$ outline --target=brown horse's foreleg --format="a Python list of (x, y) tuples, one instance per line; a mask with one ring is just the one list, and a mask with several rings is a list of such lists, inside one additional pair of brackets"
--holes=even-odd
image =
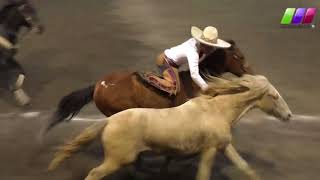
[(211, 147), (213, 148), (208, 149), (201, 153), (201, 157), (198, 168), (197, 176), (196, 180), (208, 180), (210, 179), (211, 171), (211, 166), (212, 168), (214, 158), (216, 154), (217, 150), (215, 147)]
[(259, 177), (249, 165), (239, 154), (233, 146), (232, 144), (229, 144), (226, 148), (224, 153), (235, 165), (245, 173), (253, 180), (260, 180), (260, 178)]
[(31, 100), (31, 99), (23, 89), (23, 87), (25, 76), (24, 74), (19, 74), (16, 80), (13, 84), (11, 88), (14, 96), (14, 98), (19, 105), (22, 106), (29, 105)]

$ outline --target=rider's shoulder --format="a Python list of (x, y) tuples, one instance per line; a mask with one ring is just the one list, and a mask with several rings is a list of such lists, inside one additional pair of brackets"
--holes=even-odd
[(189, 38), (186, 42), (196, 45), (194, 44), (197, 44), (197, 40), (196, 39), (192, 37), (193, 38)]
[(191, 38), (187, 40), (182, 44), (193, 48), (197, 48), (197, 40), (195, 38)]

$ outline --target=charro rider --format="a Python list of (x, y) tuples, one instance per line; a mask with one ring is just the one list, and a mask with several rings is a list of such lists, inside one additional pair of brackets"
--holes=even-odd
[(192, 37), (183, 43), (179, 45), (166, 50), (157, 57), (156, 62), (159, 69), (163, 76), (163, 78), (151, 73), (147, 73), (143, 76), (149, 83), (158, 88), (171, 94), (177, 94), (180, 88), (179, 75), (178, 70), (181, 65), (188, 63), (189, 68), (191, 77), (193, 80), (203, 91), (207, 89), (208, 86), (204, 79), (200, 76), (199, 69), (199, 63), (209, 54), (215, 51), (216, 48), (228, 48), (232, 45), (227, 42), (218, 38), (218, 30), (214, 27), (210, 26), (206, 27), (203, 31), (197, 27), (193, 26), (191, 29), (191, 33)]

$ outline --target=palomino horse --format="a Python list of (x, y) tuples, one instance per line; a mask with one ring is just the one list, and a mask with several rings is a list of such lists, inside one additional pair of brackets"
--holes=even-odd
[(29, 2), (25, 0), (20, 1), (13, 1), (7, 5), (3, 7), (0, 11), (0, 88), (8, 90), (12, 92), (18, 104), (23, 106), (29, 104), (30, 100), (29, 96), (25, 92), (22, 87), (24, 82), (25, 76), (24, 70), (19, 63), (15, 60), (14, 56), (17, 51), (17, 45), (19, 38), (19, 34), (22, 28), (25, 27), (30, 30), (37, 33), (43, 33), (43, 26), (41, 25), (36, 11), (33, 7)]
[(180, 154), (187, 154), (200, 153), (200, 160), (197, 175), (197, 180), (209, 180), (214, 157), (218, 151), (223, 152), (231, 161), (248, 175), (253, 180), (258, 180), (259, 176), (254, 171), (239, 154), (233, 146), (232, 141), (231, 127), (248, 111), (256, 107), (267, 113), (284, 121), (290, 120), (292, 114), (287, 104), (275, 88), (265, 77), (260, 76), (245, 75), (232, 81), (228, 81), (213, 77), (211, 78), (208, 90), (201, 95), (177, 107), (161, 109), (136, 108), (123, 111), (112, 116), (102, 122), (94, 124), (85, 130), (72, 141), (64, 146), (55, 156), (49, 167), (50, 170), (56, 168), (61, 162), (97, 136), (102, 134), (102, 142), (104, 149), (105, 159), (101, 165), (91, 170), (85, 180), (99, 180), (124, 166), (136, 160), (138, 154), (146, 150), (152, 150), (161, 153), (167, 152), (172, 152)]
[[(199, 89), (191, 79), (189, 71), (179, 72), (181, 80), (181, 92), (176, 96), (171, 96), (143, 82), (138, 75), (132, 72), (118, 72), (107, 75), (101, 80), (97, 82), (95, 86), (91, 86), (87, 88), (72, 92), (61, 100), (53, 117), (51, 118), (47, 128), (47, 131), (59, 123), (69, 118), (70, 119), (80, 111), (82, 107), (94, 99), (97, 107), (104, 115), (109, 116), (127, 109), (140, 107), (149, 108), (166, 108), (180, 105), (198, 94)], [(225, 72), (230, 72), (238, 76), (240, 76), (246, 73), (252, 74), (251, 68), (248, 64), (239, 48), (236, 46), (235, 41), (227, 41), (233, 45), (227, 49), (219, 49), (207, 57), (200, 65), (200, 71), (217, 76)]]

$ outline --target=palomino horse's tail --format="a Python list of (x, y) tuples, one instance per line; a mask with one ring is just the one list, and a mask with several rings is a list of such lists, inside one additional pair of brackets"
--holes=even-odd
[(66, 96), (63, 97), (60, 101), (55, 112), (51, 118), (50, 118), (47, 126), (45, 130), (45, 133), (49, 131), (52, 128), (61, 122), (66, 121), (70, 121), (73, 117), (77, 115), (84, 106), (92, 101), (95, 87), (95, 85), (94, 85), (78, 90), (72, 92)]
[(103, 130), (108, 123), (108, 119), (104, 120), (105, 121), (95, 123), (87, 128), (79, 135), (70, 142), (61, 147), (59, 151), (54, 155), (54, 158), (49, 165), (48, 168), (49, 171), (53, 170), (57, 167), (66, 159), (76, 152), (81, 148), (81, 146), (89, 144), (89, 142), (95, 139)]

